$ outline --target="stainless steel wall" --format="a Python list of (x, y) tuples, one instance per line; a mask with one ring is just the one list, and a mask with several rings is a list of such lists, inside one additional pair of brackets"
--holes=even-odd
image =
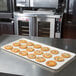
[(73, 13), (73, 10), (74, 0), (70, 0), (69, 5), (69, 13)]
[(75, 27), (76, 25), (76, 0), (74, 0), (73, 7), (73, 23)]
[(57, 8), (58, 6), (58, 0), (30, 0), (30, 6), (33, 7), (44, 7), (53, 8)]

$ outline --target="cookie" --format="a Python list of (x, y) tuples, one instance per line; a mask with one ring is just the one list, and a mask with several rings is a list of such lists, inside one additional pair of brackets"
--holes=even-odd
[(33, 48), (38, 48), (36, 49), (41, 48), (41, 45), (37, 44), (33, 46), (35, 47)]
[(53, 58), (57, 61), (60, 62), (64, 61), (64, 58), (60, 56), (57, 56)]
[(28, 52), (26, 51), (21, 51), (20, 50), (19, 55), (25, 56), (28, 55)]
[(57, 54), (60, 53), (56, 50), (49, 51), (53, 54)]
[(11, 51), (11, 52), (15, 53), (19, 53), (17, 52), (21, 51), (17, 48), (13, 48)]
[(26, 49), (26, 51), (31, 52), (35, 51), (34, 50), (34, 49), (30, 47)]
[(3, 47), (7, 50), (9, 50), (13, 49), (13, 46), (9, 45), (7, 45)]
[(34, 51), (35, 56), (36, 55), (40, 55), (44, 53), (40, 50), (38, 50)]
[(41, 50), (44, 51), (49, 51), (49, 48), (47, 47), (42, 47)]
[(34, 54), (28, 54), (28, 56), (27, 57), (31, 59), (35, 59), (36, 57), (36, 55)]
[(36, 60), (38, 62), (44, 62), (45, 60), (45, 58), (41, 57), (36, 57), (35, 61)]
[(29, 42), (25, 45), (29, 46), (33, 46), (34, 44), (31, 42)]
[(53, 56), (49, 53), (45, 53), (44, 52), (43, 57), (47, 58), (51, 58)]
[(19, 43), (27, 43), (27, 41), (25, 40), (19, 40)]
[(19, 42), (15, 42), (14, 44), (13, 42), (13, 46), (17, 47), (21, 45)]
[(70, 58), (71, 56), (71, 55), (67, 53), (63, 53), (61, 56), (65, 58)]
[(28, 47), (26, 45), (22, 45), (18, 47), (21, 49), (26, 49)]
[(46, 62), (46, 65), (52, 67), (56, 66), (57, 64), (55, 61), (51, 60), (50, 60)]

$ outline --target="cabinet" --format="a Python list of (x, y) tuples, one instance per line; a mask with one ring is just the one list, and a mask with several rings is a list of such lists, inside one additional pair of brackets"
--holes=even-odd
[(68, 20), (69, 20), (68, 22), (66, 16), (67, 18), (67, 14), (64, 14), (63, 24), (62, 29), (62, 38), (72, 39), (76, 39), (76, 23), (72, 22), (75, 20), (76, 20), (76, 18), (72, 17), (74, 16), (69, 14), (68, 16)]
[(9, 21), (5, 21), (3, 20), (1, 21), (0, 22), (0, 35), (5, 34), (14, 34), (14, 26), (13, 22)]

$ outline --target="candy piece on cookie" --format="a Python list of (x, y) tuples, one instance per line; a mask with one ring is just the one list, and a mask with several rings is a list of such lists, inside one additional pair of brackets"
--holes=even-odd
[(36, 60), (38, 62), (44, 62), (45, 60), (45, 58), (41, 57), (36, 57), (35, 61)]
[(64, 58), (60, 56), (55, 56), (54, 59), (59, 62), (65, 61), (64, 60)]
[(35, 56), (36, 55), (40, 55), (43, 54), (43, 51), (39, 50), (38, 50), (34, 51)]
[(17, 47), (21, 45), (19, 42), (15, 42), (14, 44), (13, 42), (13, 46)]
[(7, 45), (3, 47), (7, 50), (9, 50), (13, 49), (13, 46), (9, 45)]
[(26, 51), (21, 51), (20, 50), (19, 55), (24, 56), (28, 55), (28, 52)]
[(56, 66), (57, 64), (55, 61), (51, 60), (50, 60), (46, 62), (46, 65), (52, 67)]
[(61, 56), (65, 58), (70, 58), (72, 56), (70, 54), (66, 53), (62, 53), (62, 55)]
[(47, 58), (51, 58), (53, 56), (49, 53), (45, 53), (44, 52), (43, 57)]
[(53, 54), (58, 54), (60, 52), (56, 50), (54, 50), (49, 51)]
[(41, 50), (44, 51), (49, 51), (49, 48), (47, 47), (42, 47)]
[(31, 59), (35, 59), (36, 57), (36, 55), (34, 54), (28, 54), (28, 56), (27, 57)]
[(34, 50), (32, 47), (30, 47), (26, 49), (26, 51), (31, 52), (35, 51)]
[(27, 43), (27, 41), (25, 40), (19, 40), (19, 43)]
[(15, 53), (19, 53), (17, 52), (21, 51), (17, 48), (13, 48), (11, 51), (11, 52)]
[(25, 45), (29, 46), (33, 46), (34, 44), (35, 43), (29, 42)]
[(41, 45), (37, 44), (33, 46), (35, 47), (33, 48), (41, 48)]
[(18, 47), (21, 49), (26, 49), (28, 47), (26, 45), (22, 45)]

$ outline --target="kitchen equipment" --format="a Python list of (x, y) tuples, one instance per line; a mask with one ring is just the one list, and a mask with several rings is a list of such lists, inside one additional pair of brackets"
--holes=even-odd
[(6, 19), (2, 18), (1, 20), (0, 18), (0, 35), (5, 34), (14, 34), (14, 24), (12, 19)]
[(34, 32), (35, 28), (34, 30), (35, 24), (35, 18), (32, 16), (28, 14), (14, 13), (14, 19), (15, 25), (14, 30), (15, 28), (15, 34), (18, 35), (32, 36), (34, 36), (34, 34), (35, 30)]
[(45, 35), (45, 37), (56, 38), (61, 38), (61, 31), (62, 17), (61, 15), (56, 15), (55, 12), (51, 11), (23, 11), (23, 13), (21, 13), (15, 12), (14, 14), (15, 28), (15, 34), (19, 35), (36, 36), (44, 37)]
[(12, 14), (14, 7), (13, 9), (14, 4), (14, 2), (13, 4), (14, 0), (0, 0), (0, 18), (12, 18)]
[(43, 37), (57, 38), (61, 38), (61, 25), (62, 21), (60, 17), (58, 18), (54, 18), (46, 16), (47, 17), (41, 17), (41, 16), (37, 18), (37, 25), (36, 36)]
[(16, 0), (16, 6), (19, 7), (29, 7), (42, 8), (52, 8), (56, 9), (60, 8), (61, 9), (63, 5), (64, 1), (65, 0)]
[(12, 12), (11, 0), (0, 0), (0, 12)]
[(58, 0), (30, 0), (30, 7), (40, 7), (53, 8), (58, 8)]
[(29, 1), (31, 0), (16, 0), (16, 6), (19, 7), (29, 7), (30, 6), (29, 2), (30, 3)]
[[(22, 35), (37, 36), (44, 37), (57, 38), (61, 38), (61, 29), (63, 14), (62, 14), (64, 10), (64, 6), (65, 0), (16, 0), (16, 6), (20, 8), (20, 12), (22, 13), (14, 13), (15, 23), (15, 34)], [(23, 6), (24, 7), (29, 7), (30, 9), (30, 6), (33, 10), (33, 12), (32, 10), (30, 11), (24, 10)], [(23, 25), (24, 24), (25, 27), (28, 25), (29, 28), (25, 29), (24, 30)], [(38, 9), (42, 8), (44, 10), (34, 10), (34, 9), (34, 8), (38, 8)], [(25, 21), (23, 23), (21, 21)], [(21, 29), (23, 28), (23, 30)], [(19, 20), (20, 19), (22, 20)]]

